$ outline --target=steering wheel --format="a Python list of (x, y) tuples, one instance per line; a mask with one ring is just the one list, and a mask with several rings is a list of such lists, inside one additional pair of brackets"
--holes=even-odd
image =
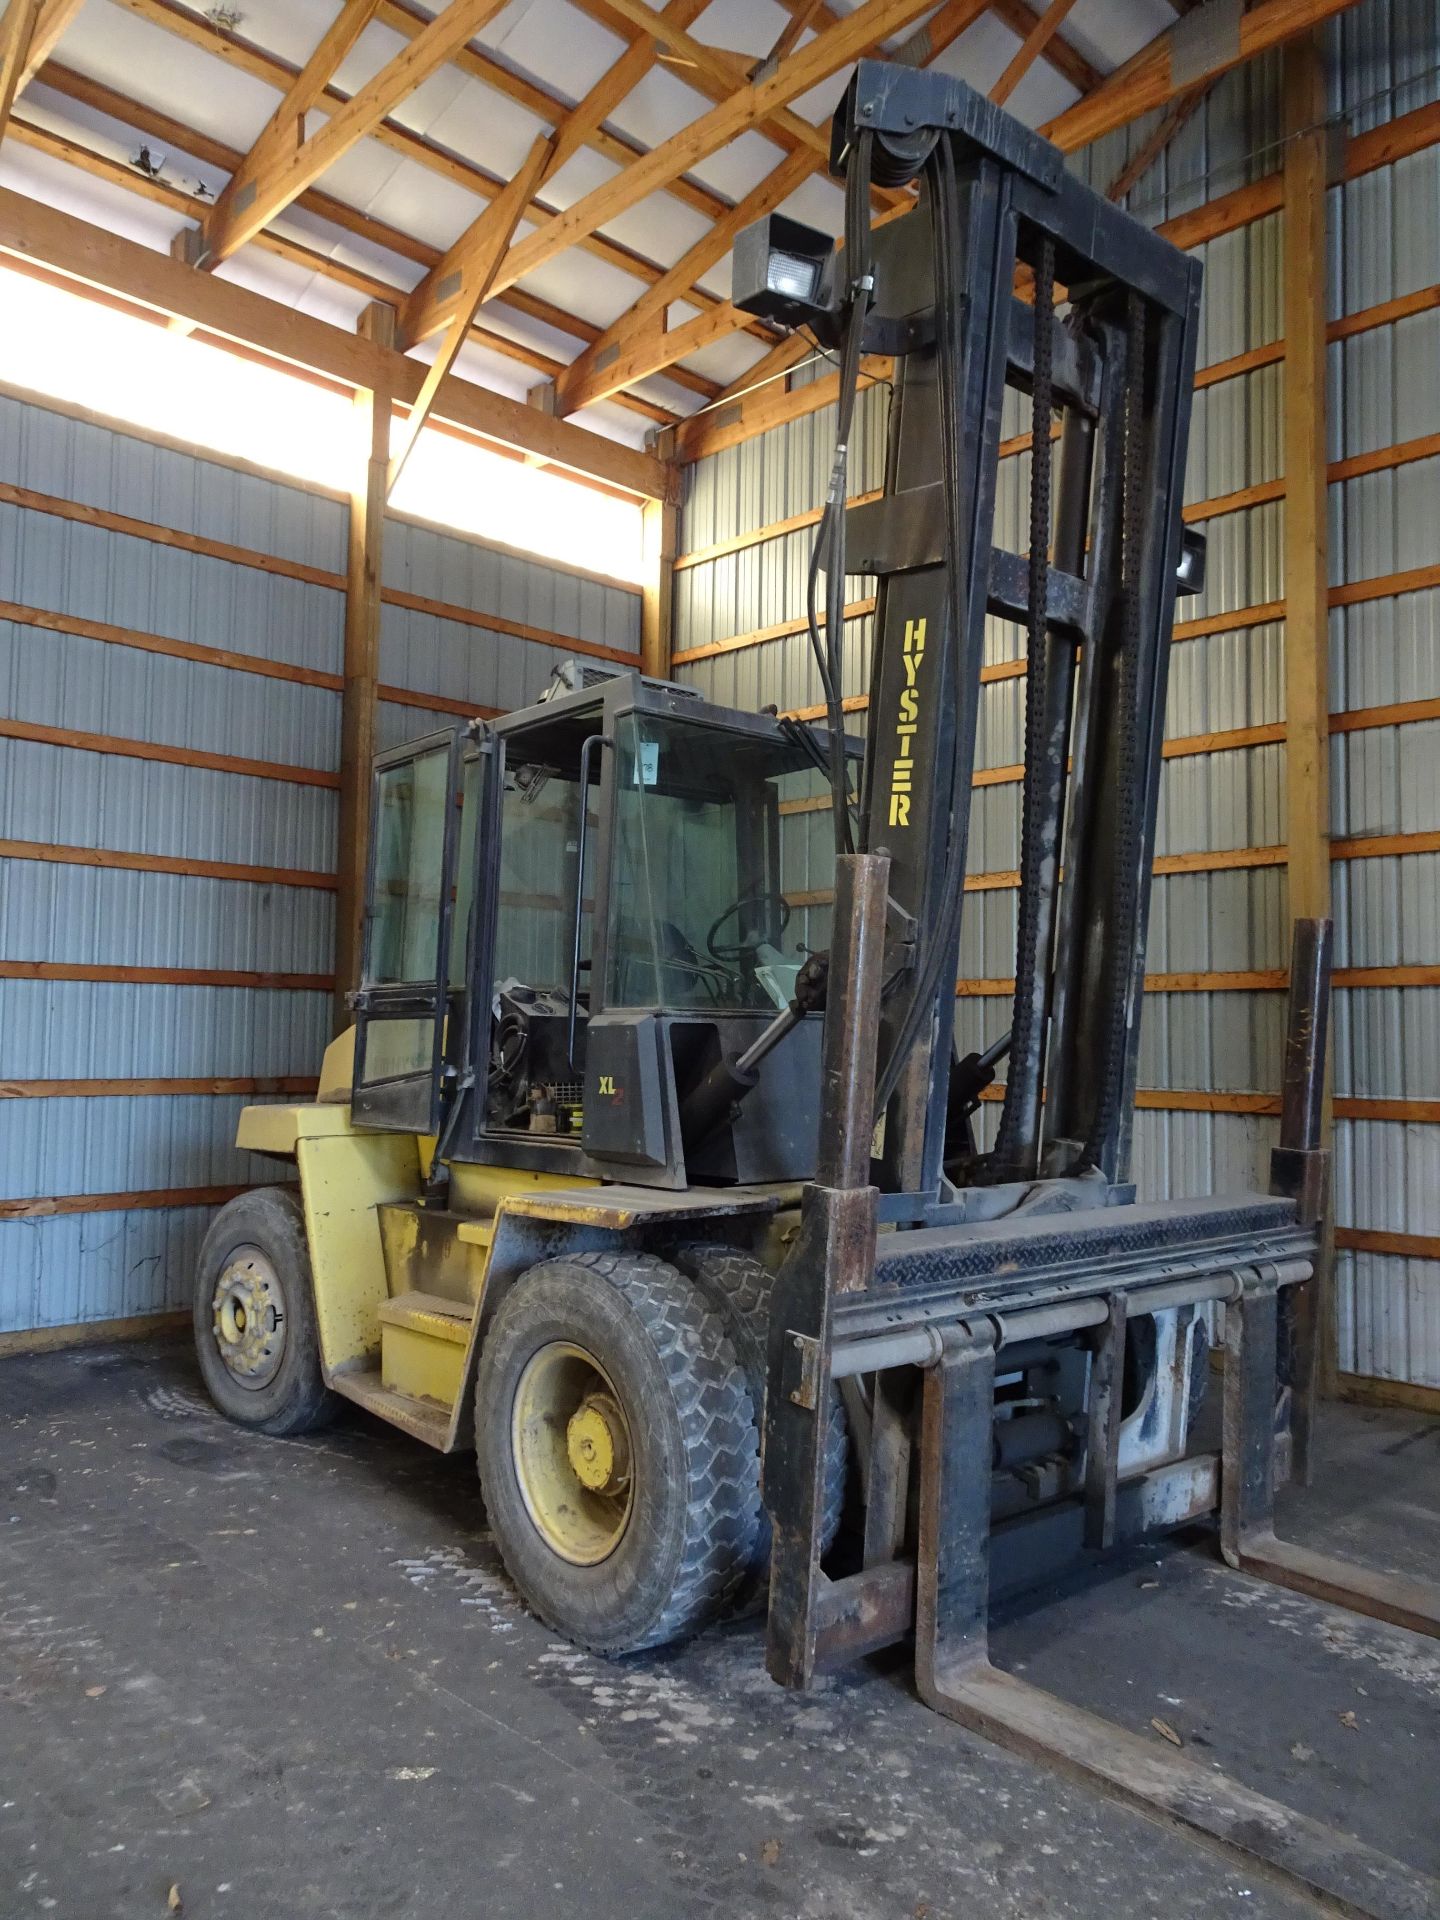
[(756, 906), (766, 907), (773, 914), (778, 907), (778, 925), (773, 928), (775, 938), (782, 936), (791, 918), (791, 905), (782, 893), (749, 893), (738, 898), (714, 920), (706, 937), (706, 944), (711, 956), (719, 962), (731, 964), (753, 958), (766, 937), (733, 945), (719, 946), (715, 938), (726, 922), (741, 915), (746, 908)]

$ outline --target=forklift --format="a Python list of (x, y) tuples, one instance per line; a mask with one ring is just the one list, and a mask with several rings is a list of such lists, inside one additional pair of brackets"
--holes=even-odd
[[(295, 1162), (299, 1182), (244, 1192), (217, 1215), (198, 1260), (193, 1325), (204, 1382), (223, 1413), (263, 1433), (304, 1433), (350, 1400), (444, 1453), (473, 1449), (493, 1540), (527, 1605), (570, 1640), (609, 1657), (662, 1645), (763, 1604), (769, 1671), (786, 1686), (912, 1637), (918, 1691), (939, 1712), (1194, 1832), (1340, 1912), (1393, 1917), (1440, 1913), (1440, 1888), (1402, 1865), (993, 1667), (986, 1647), (989, 1589), (1032, 1586), (1147, 1534), (1213, 1520), (1227, 1565), (1428, 1634), (1440, 1633), (1440, 1592), (1288, 1546), (1273, 1531), (1276, 1484), (1309, 1474), (1317, 1276), (1327, 1255), (1328, 1162), (1321, 1140), (1329, 985), (1329, 923), (1296, 925), (1281, 1132), (1266, 1191), (1143, 1203), (1129, 1174), (1146, 933), (1174, 600), (1203, 583), (1204, 543), (1181, 524), (1201, 267), (1067, 172), (1059, 152), (957, 79), (862, 61), (834, 121), (831, 163), (847, 195), (841, 244), (775, 213), (736, 243), (735, 304), (809, 335), (839, 365), (838, 442), (810, 569), (808, 631), (827, 724), (718, 708), (686, 686), (571, 662), (536, 705), (383, 753), (375, 761), (361, 983), (310, 1104), (246, 1108), (238, 1146)], [(978, 717), (1004, 625), (1025, 631), (1025, 756), (1011, 1025), (981, 1053), (957, 1056), (953, 1015)], [(847, 506), (847, 447), (866, 354), (895, 363), (883, 494)], [(995, 493), (1007, 390), (1029, 409), (1028, 551), (994, 544)], [(845, 579), (877, 579), (866, 740), (845, 734)], [(1215, 1322), (1223, 1323), (1222, 1440), (1200, 1445)], [(916, 184), (914, 211), (871, 231), (869, 189)]]

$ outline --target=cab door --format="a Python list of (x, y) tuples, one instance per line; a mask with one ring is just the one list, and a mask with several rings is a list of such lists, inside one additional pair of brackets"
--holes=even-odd
[(356, 1033), (351, 1119), (359, 1127), (435, 1135), (440, 1126), (460, 825), (462, 728), (430, 735), (376, 757), (373, 779), (361, 985), (353, 999)]

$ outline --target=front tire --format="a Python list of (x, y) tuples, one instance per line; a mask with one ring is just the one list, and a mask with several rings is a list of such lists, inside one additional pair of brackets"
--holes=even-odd
[(476, 1390), (477, 1463), (490, 1524), (506, 1567), (529, 1606), (549, 1625), (591, 1651), (613, 1656), (663, 1644), (697, 1631), (731, 1606), (751, 1564), (759, 1518), (757, 1431), (748, 1384), (720, 1319), (684, 1275), (652, 1255), (586, 1252), (542, 1263), (522, 1274), (500, 1305), (482, 1351)]
[(339, 1403), (323, 1380), (306, 1229), (298, 1194), (292, 1188), (260, 1188), (241, 1194), (222, 1207), (206, 1235), (197, 1266), (193, 1304), (193, 1326), (199, 1367), (208, 1393), (219, 1410), (237, 1423), (271, 1435), (293, 1435), (313, 1430), (333, 1418)]

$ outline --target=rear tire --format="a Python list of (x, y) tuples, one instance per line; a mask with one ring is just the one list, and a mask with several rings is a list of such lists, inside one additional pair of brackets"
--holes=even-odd
[(258, 1188), (235, 1197), (220, 1210), (207, 1233), (197, 1265), (193, 1303), (193, 1327), (199, 1366), (206, 1389), (219, 1410), (238, 1424), (272, 1435), (295, 1435), (315, 1429), (333, 1418), (340, 1403), (326, 1386), (322, 1375), (310, 1260), (303, 1210), (294, 1188)]
[[(531, 1609), (567, 1638), (608, 1656), (660, 1645), (697, 1631), (731, 1607), (751, 1565), (760, 1518), (756, 1424), (748, 1384), (721, 1319), (684, 1275), (654, 1256), (626, 1252), (576, 1254), (531, 1267), (503, 1298), (482, 1349), (476, 1392), (477, 1463), (489, 1520), (505, 1566)], [(595, 1459), (592, 1440), (606, 1463), (604, 1483), (579, 1476)]]
[[(681, 1248), (678, 1260), (722, 1317), (748, 1379), (756, 1413), (758, 1430), (763, 1441), (770, 1321), (774, 1274), (752, 1255), (732, 1247), (698, 1242)], [(829, 1551), (842, 1521), (849, 1466), (849, 1425), (838, 1383), (832, 1385), (830, 1410), (825, 1439), (824, 1486), (821, 1531), (821, 1553)], [(768, 1572), (771, 1543), (770, 1519), (762, 1507), (754, 1570), (758, 1577)]]

